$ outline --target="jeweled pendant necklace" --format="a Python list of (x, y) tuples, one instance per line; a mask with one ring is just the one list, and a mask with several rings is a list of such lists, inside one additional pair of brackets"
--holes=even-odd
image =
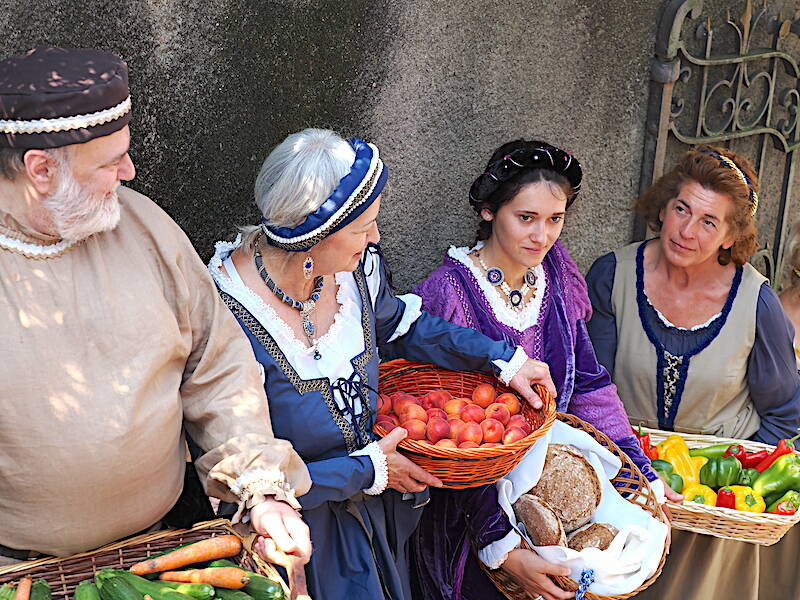
[(258, 245), (255, 246), (254, 261), (259, 274), (265, 284), (275, 295), (281, 301), (299, 311), (302, 321), (302, 329), (310, 345), (314, 351), (313, 357), (316, 361), (321, 359), (321, 355), (317, 347), (317, 340), (315, 336), (316, 329), (311, 317), (324, 285), (323, 276), (317, 276), (314, 280), (314, 287), (308, 299), (304, 301), (295, 300), (278, 287), (276, 283), (269, 275), (264, 267), (262, 257)]
[(480, 252), (475, 252), (476, 256), (482, 269), (485, 270), (487, 281), (495, 286), (500, 286), (501, 290), (506, 294), (512, 307), (518, 309), (521, 307), (523, 300), (529, 289), (532, 289), (532, 297), (535, 297), (537, 290), (536, 285), (537, 277), (532, 268), (527, 269), (523, 277), (523, 285), (518, 289), (512, 289), (505, 279), (503, 271), (498, 267), (488, 267), (483, 260)]

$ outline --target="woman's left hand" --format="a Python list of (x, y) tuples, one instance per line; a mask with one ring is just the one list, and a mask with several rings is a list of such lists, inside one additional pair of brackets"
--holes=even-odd
[(543, 407), (543, 403), (541, 399), (531, 387), (535, 384), (540, 384), (546, 388), (555, 399), (557, 391), (551, 377), (548, 365), (544, 362), (528, 359), (508, 384), (528, 401), (535, 409), (539, 409)]

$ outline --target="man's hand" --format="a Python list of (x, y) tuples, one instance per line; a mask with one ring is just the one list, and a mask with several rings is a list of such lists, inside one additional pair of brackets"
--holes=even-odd
[(532, 551), (521, 549), (514, 549), (509, 554), (501, 568), (510, 574), (519, 585), (533, 598), (542, 598), (546, 600), (566, 600), (574, 598), (574, 593), (561, 590), (547, 575), (564, 576), (569, 576), (570, 570), (565, 567), (546, 562), (539, 555)]
[(312, 551), (309, 528), (302, 519), (299, 513), (286, 503), (268, 497), (265, 501), (253, 506), (250, 510), (251, 523), (255, 531), (263, 537), (256, 543), (255, 548), (268, 561), (265, 538), (269, 538), (277, 549), (286, 554), (296, 556), (304, 564), (308, 562)]
[(556, 389), (551, 377), (548, 365), (544, 362), (528, 359), (508, 384), (521, 395), (536, 409), (540, 409), (544, 406), (542, 401), (532, 388), (533, 384), (540, 384), (546, 388), (555, 399), (556, 393)]
[(421, 492), (428, 486), (441, 487), (443, 482), (412, 462), (396, 450), (396, 445), (407, 436), (407, 431), (401, 427), (397, 427), (388, 434), (377, 443), (386, 456), (388, 472), (388, 482), (387, 486), (400, 492)]

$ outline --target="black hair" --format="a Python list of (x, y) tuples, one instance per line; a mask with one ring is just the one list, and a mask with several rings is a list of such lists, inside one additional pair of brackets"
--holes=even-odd
[[(567, 208), (571, 205), (579, 192), (582, 178), (582, 170), (579, 162), (569, 154), (545, 142), (520, 139), (503, 144), (495, 150), (488, 162), (484, 173), (475, 180), (470, 188), (469, 201), (476, 213), (480, 214), (484, 208), (495, 214), (505, 204), (513, 199), (525, 185), (544, 182), (561, 187), (567, 197)], [(490, 237), (492, 229), (492, 221), (481, 220), (478, 228), (477, 239), (484, 240)]]

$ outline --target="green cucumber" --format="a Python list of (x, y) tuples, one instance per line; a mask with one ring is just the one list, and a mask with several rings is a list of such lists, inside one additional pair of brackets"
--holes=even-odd
[(79, 583), (74, 593), (74, 600), (101, 600), (100, 597), (99, 590), (96, 584), (89, 580), (86, 580)]
[(39, 579), (32, 584), (30, 595), (30, 600), (52, 600), (52, 593), (49, 584), (43, 579)]
[[(249, 571), (245, 570), (245, 572), (250, 578), (249, 582), (242, 590), (252, 597), (255, 600), (284, 600), (284, 593), (281, 585), (262, 575)], [(213, 561), (208, 565), (211, 567), (236, 567), (243, 568), (231, 561), (223, 559)]]
[(104, 569), (95, 574), (95, 578), (101, 590), (106, 582), (116, 578), (120, 578), (124, 580), (143, 596), (148, 595), (154, 600), (193, 600), (191, 597), (163, 585), (163, 582), (157, 581), (151, 581), (129, 572), (120, 570)]
[(240, 590), (234, 590), (223, 588), (216, 588), (216, 597), (220, 600), (253, 600), (253, 598), (246, 593)]
[(14, 587), (8, 584), (4, 584), (0, 589), (0, 600), (13, 600), (16, 592)]
[(160, 581), (158, 584), (199, 600), (209, 600), (215, 596), (215, 587), (209, 584), (193, 583), (185, 583), (164, 581)]
[(143, 600), (143, 594), (139, 592), (125, 579), (119, 576), (115, 576), (104, 580), (100, 585), (100, 594), (101, 600)]

